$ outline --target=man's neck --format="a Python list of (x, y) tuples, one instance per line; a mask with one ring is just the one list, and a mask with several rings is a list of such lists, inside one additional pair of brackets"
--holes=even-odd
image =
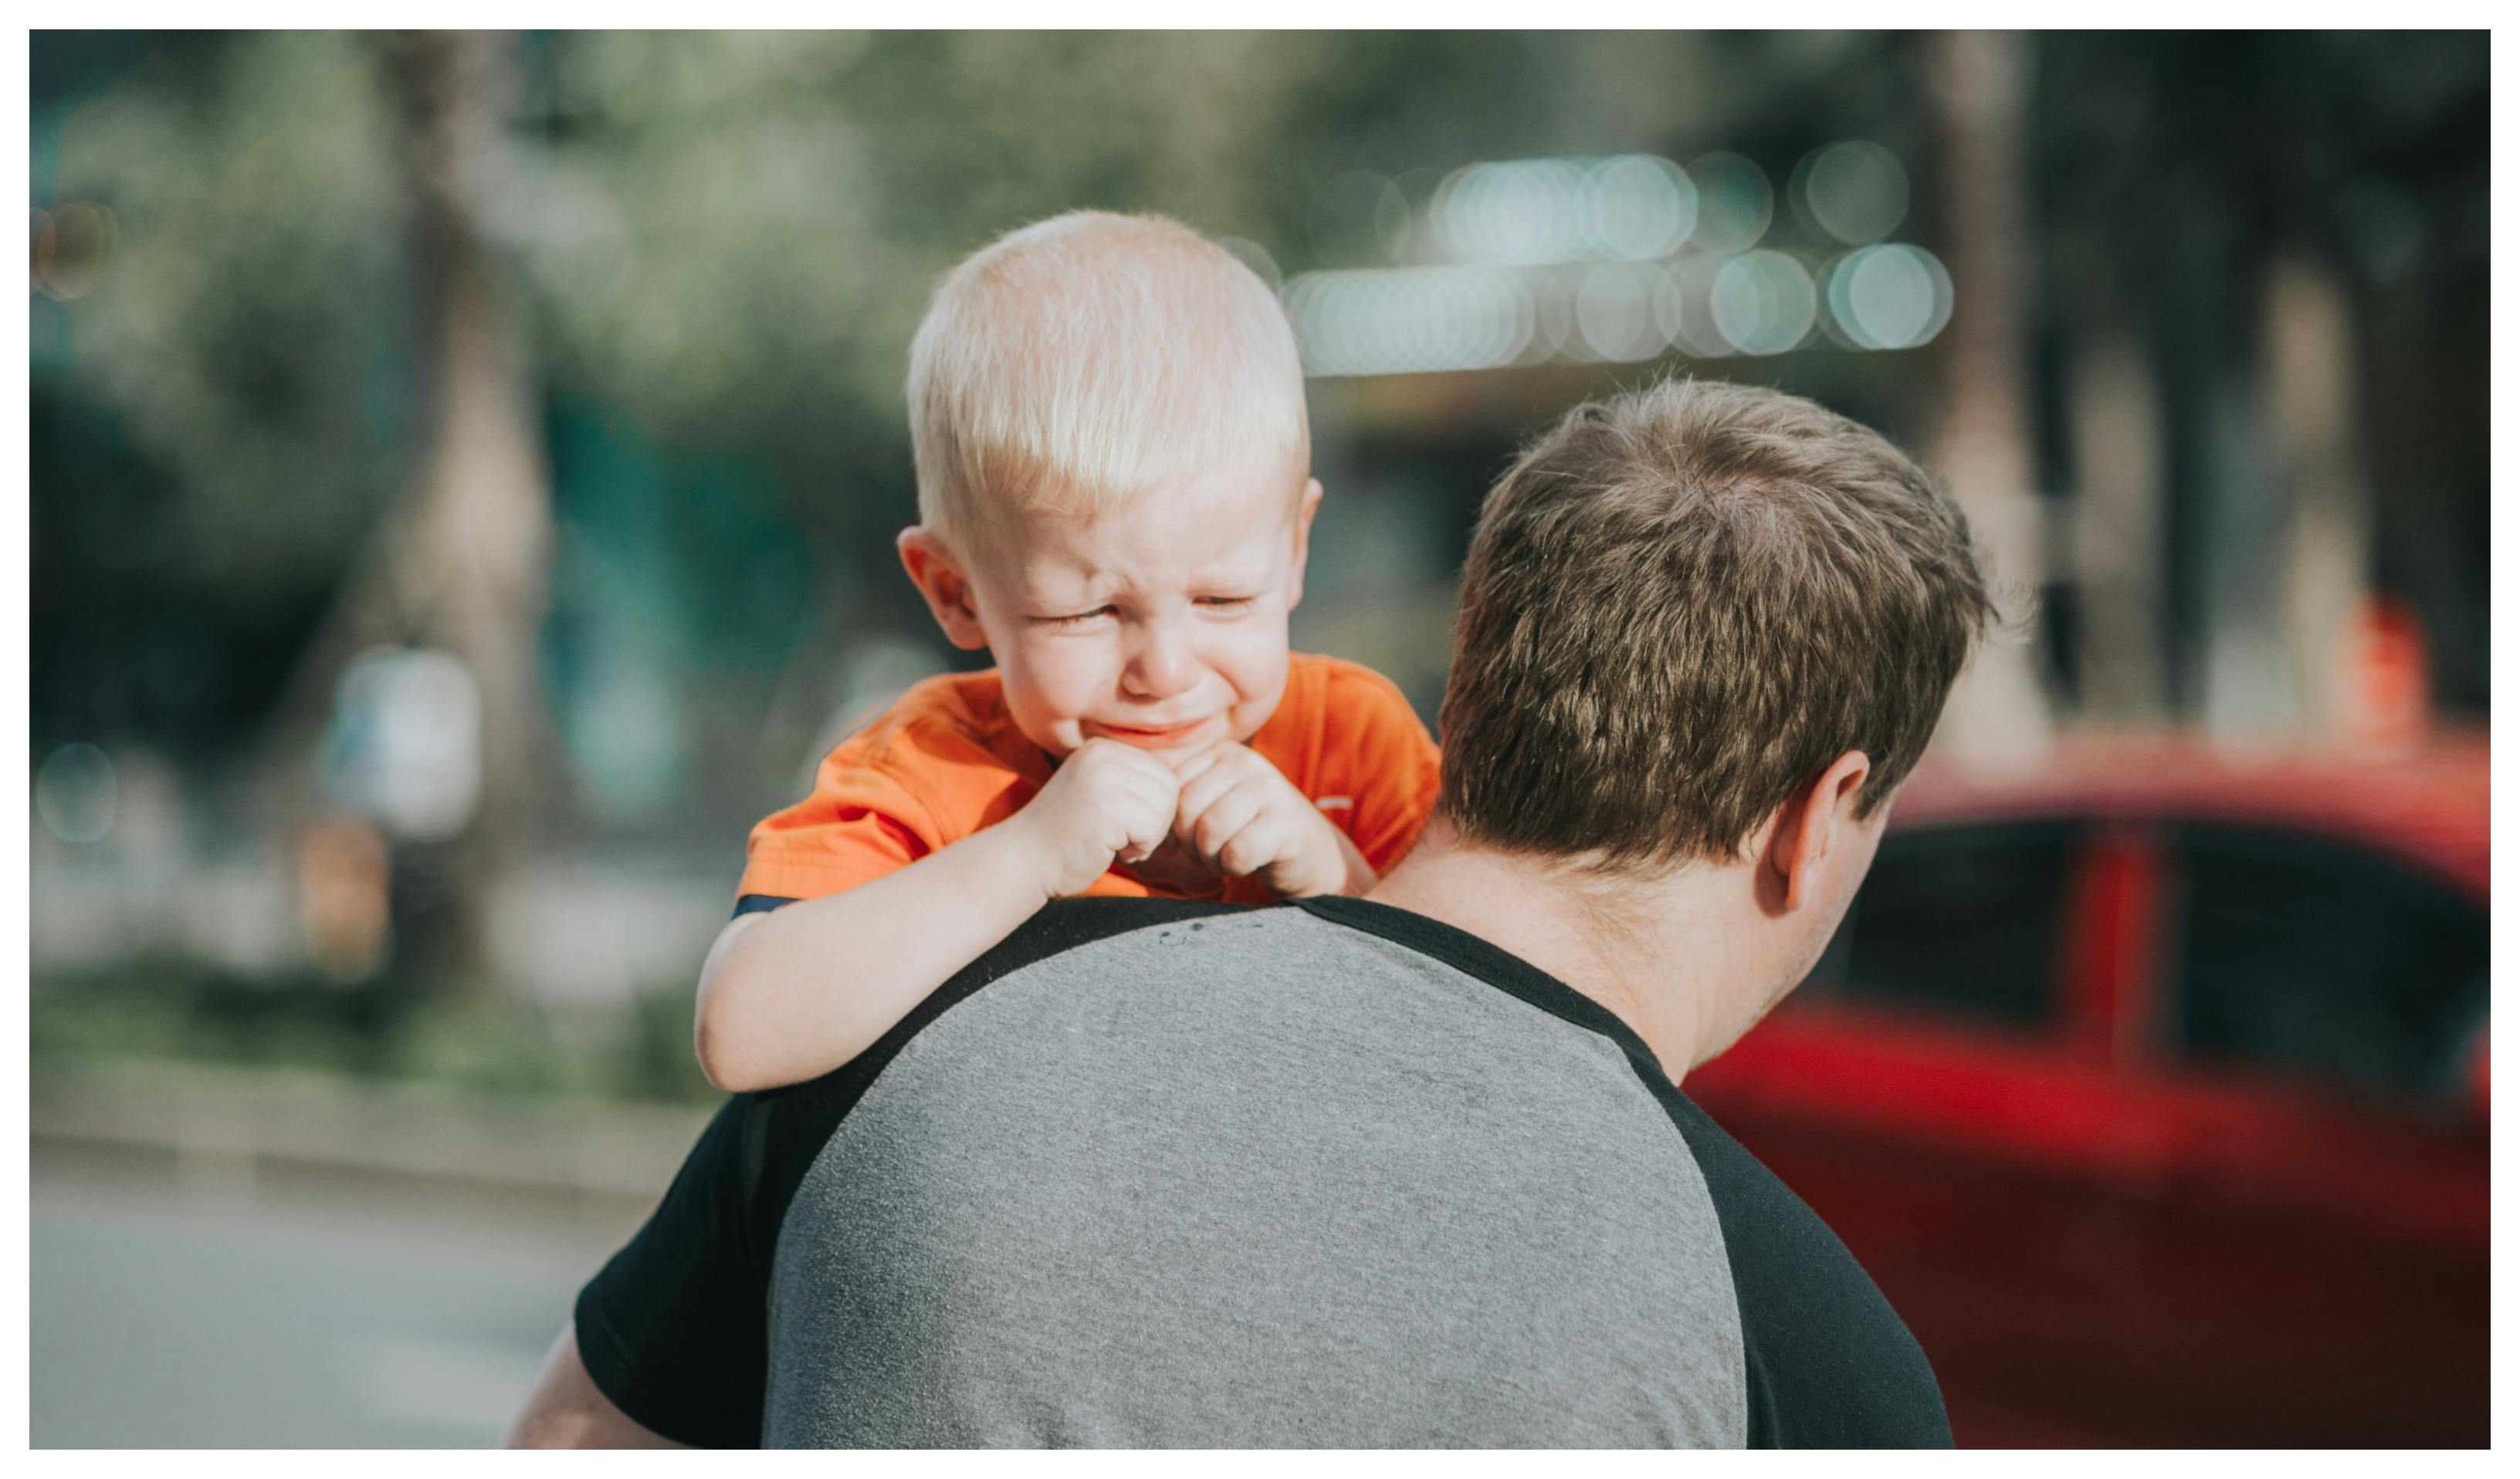
[(1711, 892), (1721, 886), (1721, 871), (1704, 871), (1650, 882), (1602, 879), (1547, 860), (1463, 844), (1441, 816), (1430, 823), (1416, 848), (1365, 898), (1431, 918), (1487, 941), (1534, 964), (1608, 1009), (1642, 1037), (1675, 1082), (1701, 1058), (1701, 1047), (1712, 1042), (1731, 964)]

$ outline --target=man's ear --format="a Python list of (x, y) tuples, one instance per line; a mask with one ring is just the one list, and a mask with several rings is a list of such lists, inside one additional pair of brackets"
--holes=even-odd
[(906, 572), (920, 590), (941, 629), (957, 648), (968, 650), (981, 650), (988, 645), (973, 604), (969, 582), (956, 554), (941, 535), (922, 524), (905, 528), (896, 539), (897, 549)]
[(1817, 894), (1821, 870), (1832, 851), (1846, 842), (1848, 830), (1854, 827), (1854, 801), (1869, 773), (1870, 761), (1862, 751), (1850, 750), (1840, 755), (1827, 769), (1789, 795), (1764, 830), (1758, 861), (1783, 910), (1800, 908)]
[(1309, 532), (1323, 493), (1322, 485), (1317, 478), (1308, 478), (1299, 507), (1295, 531), (1286, 605), (1290, 610), (1301, 602), (1309, 547)]

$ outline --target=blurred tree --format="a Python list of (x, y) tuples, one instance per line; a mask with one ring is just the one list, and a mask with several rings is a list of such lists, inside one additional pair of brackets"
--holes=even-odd
[[(430, 318), (429, 439), (407, 502), (382, 528), (367, 584), (345, 591), (337, 630), (352, 650), (403, 629), (453, 651), (470, 670), (481, 695), (480, 802), (448, 866), (453, 959), (468, 976), (488, 965), (487, 910), (511, 882), (532, 806), (551, 775), (546, 742), (550, 728), (537, 679), (536, 648), (546, 605), (552, 535), (548, 463), (541, 439), (541, 415), (517, 336), (504, 322), (473, 203), (479, 161), (505, 125), (513, 36), (477, 33), (420, 33), (395, 39), (396, 73), (410, 120), (414, 198), (419, 203), (418, 298)], [(319, 645), (306, 666), (319, 675), (335, 668), (338, 655)]]
[[(561, 33), (521, 37), (518, 97), (466, 146), (462, 206), (496, 294), (518, 310), (541, 386), (677, 456), (738, 453), (766, 467), (816, 563), (822, 609), (782, 690), (824, 694), (853, 634), (916, 621), (890, 568), (889, 532), (911, 510), (899, 378), (927, 282), (969, 248), (1014, 223), (1078, 205), (1163, 209), (1260, 244), (1292, 270), (1308, 265), (1305, 213), (1321, 183), (1358, 166), (1424, 182), (1468, 159), (1551, 151), (1802, 149), (1815, 127), (1861, 128), (1903, 108), (1901, 42), (1852, 35), (1058, 33)], [(51, 198), (113, 202), (126, 245), (107, 288), (74, 304), (43, 303), (76, 341), (59, 367), (62, 392), (116, 418), (168, 502), (145, 536), (164, 553), (160, 585), (198, 581), (224, 594), (207, 620), (225, 634), (252, 603), (302, 613), (331, 598), (336, 618), (301, 662), (292, 715), (319, 708), (344, 657), (392, 609), (417, 622), (424, 577), (381, 577), (411, 537), (376, 531), (395, 490), (422, 486), (444, 401), (427, 389), (448, 344), (428, 244), (445, 209), (408, 172), (403, 52), (374, 36), (244, 34), (205, 41), (144, 38), (133, 65), (93, 68), (89, 94), (47, 81), (37, 137), (61, 139)], [(752, 730), (763, 772), (786, 776), (819, 714)], [(94, 47), (73, 37), (38, 40), (38, 69), (50, 76)]]
[[(1419, 200), (1446, 169), (1478, 158), (1648, 150), (1688, 161), (1716, 147), (1748, 153), (1776, 174), (1819, 143), (1872, 137), (1907, 160), (1921, 199), (1954, 199), (1986, 174), (1936, 119), (1929, 41), (1891, 34), (1061, 33), (552, 33), (516, 37), (517, 93), (482, 104), (460, 198), (481, 296), (514, 312), (497, 439), (534, 441), (514, 408), (556, 399), (562, 513), (585, 520), (561, 550), (565, 630), (647, 602), (653, 629), (708, 631), (638, 683), (695, 723), (700, 772), (785, 787), (864, 638), (920, 629), (886, 538), (912, 506), (899, 387), (906, 344), (933, 276), (996, 231), (1071, 205), (1164, 209), (1265, 247), (1288, 273), (1312, 266), (1307, 212), (1332, 176), (1370, 168)], [(429, 194), (413, 172), (406, 54), (387, 38), (311, 33), (98, 38), (43, 32), (34, 39), (37, 204), (109, 206), (119, 243), (93, 291), (35, 300), (37, 712), (195, 736), (263, 713), (277, 669), (303, 652), (301, 695), (328, 695), (344, 644), (309, 649), (316, 611), (358, 607), (357, 590), (430, 588), (378, 579), (396, 493), (445, 485), (437, 372), (452, 362)], [(2023, 232), (2011, 367), (1978, 375), (2044, 441), (1992, 481), (2022, 488), (2078, 479), (2093, 437), (2157, 436), (2160, 560), (2166, 614), (2118, 628), (2162, 645), (2167, 683), (2195, 689), (2192, 632), (2235, 541), (2208, 513), (2251, 472), (2268, 264), (2282, 245), (2344, 285), (2347, 333), (2370, 368), (2348, 385), (2386, 479), (2370, 536), (2383, 584), (2454, 568), (2418, 594), (2471, 701), (2482, 697), (2483, 488), (2484, 48), (2463, 37), (2050, 36), (2031, 56), (2019, 112), (1978, 158), (2024, 147), (2028, 196), (1983, 232), (1919, 214), (1910, 232), (1962, 268), (1951, 352), (1972, 343), (1981, 274), (1963, 254)], [(1936, 396), (1912, 357), (1815, 350), (1689, 367), (1813, 392), (1918, 444)], [(1609, 367), (1462, 393), (1425, 465), (1479, 470), (1567, 396), (1649, 372)], [(514, 563), (448, 567), (510, 633), (537, 604), (533, 499), (504, 497)], [(2039, 386), (2050, 361), (2120, 397), (2143, 393), (2159, 415), (2058, 413)], [(180, 706), (207, 647), (229, 652), (222, 710)], [(1328, 456), (1338, 447), (1362, 389), (1332, 382), (1319, 391)], [(1465, 471), (1425, 515), (1455, 533), (1482, 489)], [(811, 583), (817, 609), (801, 624), (755, 599)], [(560, 787), (503, 778), (493, 808), (563, 798)], [(162, 700), (111, 704), (88, 696), (142, 673)], [(2140, 449), (2093, 474), (2145, 497)], [(571, 651), (661, 646), (640, 628)]]
[[(2016, 32), (1959, 31), (1933, 37), (1931, 86), (1941, 131), (1944, 220), (1953, 277), (1963, 285), (1940, 348), (1946, 389), (1933, 459), (1970, 517), (2003, 606), (2014, 607), (2034, 596), (2044, 578), (2046, 502), (2036, 484), (2029, 415), (2024, 330), (2026, 238), (2020, 137), (2025, 119), (2030, 42)], [(2038, 647), (2024, 641), (2036, 612), (2019, 609), (2020, 629), (2000, 632), (1981, 650), (1952, 695), (1939, 738), (1969, 755), (2027, 762), (2041, 754), (2050, 729)]]
[(235, 715), (258, 715), (401, 472), (410, 445), (413, 324), (404, 311), (410, 207), (395, 167), (401, 133), (374, 46), (357, 37), (293, 32), (101, 40), (46, 33), (35, 40), (38, 202), (63, 211), (92, 202), (115, 221), (112, 255), (73, 297), (52, 282), (33, 299), (35, 711), (38, 736), (140, 737), (208, 762), (232, 747)]
[(262, 723), (265, 783), (253, 789), (267, 823), (314, 806), (312, 768), (336, 682), (353, 654), (376, 644), (434, 643), (462, 656), (482, 695), (482, 803), (447, 868), (455, 962), (476, 958), (482, 916), (541, 770), (534, 760), (544, 723), (532, 657), (551, 540), (538, 423), (499, 310), (469, 200), (474, 157), (503, 125), (497, 37), (365, 38), (293, 33), (242, 36), (211, 52), (165, 57), (163, 68), (82, 106), (63, 124), (58, 196), (105, 201), (121, 218), (123, 249), (109, 282), (73, 305), (69, 382), (112, 409), (138, 454), (172, 471), (169, 505), (141, 526), (145, 537), (178, 541), (177, 574), (231, 610), (335, 586), (331, 612), (292, 662), (296, 676)]
[[(2135, 425), (2158, 428), (2159, 467), (2147, 471), (2168, 501), (2146, 559), (2165, 568), (2155, 711), (2197, 713), (2214, 705), (2217, 682), (2255, 682), (2310, 641), (2299, 633), (2341, 603), (2312, 587), (2358, 579), (2405, 595), (2427, 616), (2442, 697), (2480, 710), (2485, 700), (2486, 521), (2488, 339), (2487, 49), (2478, 33), (2050, 34), (2039, 46), (2031, 129), (2040, 310), (2045, 332), (2070, 343), (2134, 354), (2150, 378), (2145, 406), (2093, 418), (2085, 434)], [(2273, 363), (2285, 346), (2316, 342), (2351, 358), (2342, 384), (2320, 388)], [(2300, 408), (2324, 403), (2351, 414), (2362, 432), (2317, 447)], [(2287, 705), (2316, 718), (2316, 672), (2299, 672)], [(2076, 461), (2108, 457), (2106, 448), (2077, 448)], [(2241, 653), (2214, 674), (2215, 650)]]
[(172, 547), (165, 558), (220, 604), (244, 608), (338, 576), (343, 554), (372, 519), (406, 449), (409, 324), (396, 309), (407, 277), (406, 227), (411, 207), (394, 167), (401, 135), (373, 46), (359, 37), (292, 32), (241, 34), (208, 45), (155, 52), (128, 81), (71, 109), (60, 123), (53, 200), (105, 203), (117, 217), (115, 259), (94, 291), (57, 308), (74, 346), (61, 372), (75, 391), (112, 410), (138, 456), (178, 475), (173, 498), (127, 533)]

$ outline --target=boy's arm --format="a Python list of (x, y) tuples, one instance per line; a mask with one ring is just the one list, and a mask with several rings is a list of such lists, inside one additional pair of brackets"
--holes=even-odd
[(1118, 859), (1137, 862), (1162, 842), (1174, 820), (1177, 784), (1168, 768), (1146, 753), (1103, 740), (1079, 747), (1033, 800), (1013, 816), (884, 875), (838, 893), (735, 919), (722, 930), (701, 970), (695, 1044), (703, 1071), (721, 1090), (746, 1092), (805, 1081), (842, 1066), (897, 1023), (933, 990), (1012, 932), (1050, 899), (1084, 891)]
[(1021, 836), (1002, 825), (974, 834), (901, 869), (844, 891), (737, 918), (722, 930), (702, 968), (696, 1032), (698, 1058), (712, 1083), (729, 1092), (753, 1091), (811, 1079), (846, 1063), (910, 1012), (928, 993), (1030, 918), (1048, 898), (1035, 859)]

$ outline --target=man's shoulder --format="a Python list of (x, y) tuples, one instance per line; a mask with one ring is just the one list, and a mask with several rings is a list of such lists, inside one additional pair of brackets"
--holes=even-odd
[(953, 1008), (989, 985), (1052, 958), (1134, 931), (1223, 914), (1253, 913), (1249, 907), (1196, 900), (1126, 897), (1079, 897), (1052, 901), (935, 990), (880, 1039), (849, 1063), (819, 1078), (755, 1095), (760, 1106), (782, 1120), (838, 1117), (829, 1110), (844, 1111), (892, 1056)]
[(934, 991), (882, 1037), (845, 1065), (810, 1081), (738, 1097), (741, 1117), (745, 1121), (745, 1147), (760, 1251), (765, 1255), (796, 1187), (827, 1142), (888, 1065), (916, 1039), (949, 1011), (990, 984), (1051, 958), (1136, 930), (1238, 910), (1237, 906), (1187, 900), (1121, 898), (1079, 898), (1054, 901)]
[[(1091, 899), (1053, 907), (953, 982), (835, 1132), (819, 1138), (776, 1236), (773, 1351), (824, 1352), (847, 1330), (852, 1350), (801, 1365), (774, 1430), (788, 1441), (873, 1442), (898, 1438), (864, 1396), (886, 1392), (961, 1442), (1039, 1440), (1030, 1412), (1069, 1412), (1078, 1442), (1275, 1444), (1740, 1443), (1748, 1428), (1734, 1298), (1714, 1215), (1688, 1153), (1595, 1006), (1487, 947), (1387, 907), (1339, 900), (1253, 910)], [(1130, 1355), (1107, 1367), (1056, 1365), (985, 1377), (966, 1360), (1020, 1330), (1055, 1342), (1114, 1324), (1130, 1331)], [(943, 1362), (945, 1374), (915, 1392), (891, 1387), (902, 1351)], [(960, 1302), (899, 1314), (938, 1269), (953, 1269)], [(1245, 1394), (1242, 1410), (1214, 1412), (1217, 1390)]]

